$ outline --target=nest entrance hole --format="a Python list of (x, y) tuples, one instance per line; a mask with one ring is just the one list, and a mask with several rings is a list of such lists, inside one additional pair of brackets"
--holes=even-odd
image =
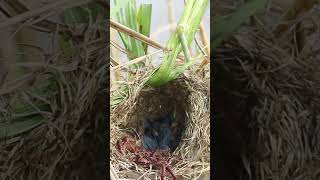
[(128, 126), (136, 129), (142, 141), (144, 148), (153, 150), (160, 149), (170, 149), (172, 153), (179, 145), (182, 136), (183, 136), (187, 121), (187, 112), (189, 108), (189, 100), (188, 102), (189, 94), (186, 85), (184, 81), (175, 80), (175, 81), (169, 83), (165, 86), (157, 88), (148, 88), (142, 89), (136, 99), (136, 103), (132, 109)]

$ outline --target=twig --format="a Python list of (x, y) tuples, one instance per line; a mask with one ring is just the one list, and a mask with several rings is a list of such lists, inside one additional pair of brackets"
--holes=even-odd
[[(111, 43), (113, 40), (111, 39), (117, 40), (116, 31), (114, 30), (110, 30), (110, 39)], [(111, 54), (115, 56), (115, 57), (119, 57), (119, 51), (116, 51), (116, 47), (110, 47), (110, 50)], [(121, 71), (120, 73), (120, 71), (116, 71), (114, 73), (115, 79), (117, 82), (120, 78)], [(115, 62), (118, 64), (114, 65), (116, 64), (113, 65), (116, 66), (120, 64), (115, 60), (117, 59), (112, 59), (113, 63)]]
[(169, 24), (163, 27), (158, 28), (155, 32), (154, 32), (149, 36), (155, 38), (156, 37), (161, 33), (165, 31), (172, 30), (170, 29), (174, 29), (178, 26), (177, 25), (176, 23), (172, 24)]
[(128, 34), (128, 35), (136, 38), (137, 39), (142, 41), (155, 48), (160, 49), (167, 49), (164, 47), (159, 43), (152, 39), (137, 32), (119, 23), (112, 20), (110, 20), (110, 26), (115, 29), (124, 33)]
[(206, 58), (210, 57), (208, 55), (204, 50), (206, 47), (202, 47), (200, 44), (199, 40), (195, 37), (194, 39), (196, 43), (197, 46), (201, 52), (205, 57)]
[[(210, 45), (205, 29), (203, 24), (201, 21), (200, 28), (200, 36), (205, 47), (205, 49), (207, 53), (209, 59), (210, 59)], [(208, 59), (205, 58), (201, 63), (199, 66), (199, 67), (196, 71), (197, 73), (206, 65), (210, 62)]]
[[(110, 20), (110, 26), (116, 30), (117, 30), (137, 39), (157, 49), (161, 49), (163, 50), (170, 51), (170, 50), (166, 48), (156, 41), (135, 31), (119, 23), (112, 20)], [(184, 60), (184, 57), (180, 55), (178, 55), (178, 58), (182, 60)]]
[(205, 28), (203, 24), (203, 22), (201, 22), (200, 27), (200, 36), (203, 43), (206, 48), (205, 49), (207, 53), (207, 54), (210, 58), (210, 45), (207, 34), (205, 30)]
[(153, 56), (153, 55), (161, 52), (164, 50), (160, 50), (156, 52), (154, 52), (154, 53), (139, 57), (135, 59), (129, 61), (123, 64), (113, 67), (110, 68), (110, 71), (113, 71), (122, 67), (127, 66), (138, 63), (148, 58), (149, 57)]

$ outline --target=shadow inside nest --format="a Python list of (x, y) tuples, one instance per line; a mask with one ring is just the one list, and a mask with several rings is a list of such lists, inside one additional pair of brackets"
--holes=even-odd
[(179, 123), (176, 122), (175, 117), (175, 112), (172, 112), (165, 116), (155, 120), (151, 120), (147, 119), (144, 122), (143, 145), (143, 147), (149, 150), (158, 150), (156, 149), (166, 150), (170, 149), (172, 153), (175, 149), (176, 149), (180, 142), (183, 130), (182, 128), (179, 128)]
[(141, 91), (137, 98), (137, 103), (130, 112), (132, 112), (130, 116), (132, 120), (128, 120), (128, 127), (131, 127), (136, 130), (141, 138), (142, 144), (143, 147), (148, 150), (169, 150), (173, 153), (178, 147), (186, 127), (186, 124), (189, 92), (186, 91), (183, 83), (176, 81), (163, 87), (152, 89), (146, 89)]

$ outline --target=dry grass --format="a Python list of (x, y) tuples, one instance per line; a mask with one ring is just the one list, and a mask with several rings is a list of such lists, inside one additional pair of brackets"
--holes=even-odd
[[(0, 152), (0, 179), (4, 180), (11, 179), (21, 179), (25, 180), (44, 179), (84, 179), (104, 177), (105, 176), (104, 161), (100, 165), (102, 157), (97, 157), (105, 150), (101, 146), (105, 143), (101, 135), (104, 130), (106, 107), (106, 90), (108, 80), (106, 50), (106, 39), (108, 32), (95, 23), (75, 25), (60, 24), (49, 20), (44, 14), (49, 12), (53, 15), (57, 15), (57, 11), (51, 11), (52, 6), (59, 9), (67, 6), (61, 1), (30, 10), (17, 1), (14, 6), (9, 4), (2, 7), (11, 7), (9, 17), (1, 23), (1, 27), (16, 23), (19, 25), (19, 29), (28, 28), (39, 30), (39, 36), (43, 33), (54, 33), (53, 39), (64, 34), (71, 38), (75, 47), (80, 53), (69, 56), (62, 51), (46, 54), (44, 62), (24, 62), (12, 65), (26, 68), (28, 73), (16, 77), (19, 81), (11, 81), (4, 78), (4, 83), (1, 87), (1, 109), (0, 113), (1, 123), (19, 115), (27, 121), (32, 115), (14, 112), (14, 100), (33, 109), (33, 115), (37, 115), (45, 120), (42, 124), (28, 132), (12, 137), (1, 139)], [(50, 88), (42, 89), (39, 93), (39, 85), (50, 83)], [(46, 108), (39, 107), (37, 102), (42, 102)], [(0, 3), (8, 3), (7, 0)], [(5, 11), (9, 9), (1, 9)]]
[[(320, 139), (319, 129), (320, 124), (318, 112), (320, 107), (320, 95), (319, 91), (320, 86), (319, 49), (319, 43), (311, 40), (319, 36), (319, 13), (313, 10), (301, 14), (294, 20), (286, 23), (289, 28), (283, 33), (281, 38), (274, 38), (272, 31), (275, 17), (279, 18), (279, 14), (275, 14), (272, 7), (267, 12), (259, 17), (270, 22), (262, 27), (258, 27), (252, 24), (243, 26), (238, 32), (233, 34), (216, 53), (216, 65), (224, 69), (232, 79), (242, 86), (232, 89), (230, 93), (237, 92), (239, 97), (245, 97), (252, 94), (256, 99), (256, 105), (252, 106), (249, 113), (244, 118), (249, 119), (249, 123), (243, 125), (251, 129), (248, 136), (243, 135), (243, 146), (247, 147), (242, 153), (243, 166), (242, 179), (263, 179), (277, 179), (281, 180), (292, 179), (320, 179), (319, 155), (320, 151), (319, 145)], [(297, 41), (297, 32), (304, 28), (304, 41)]]
[(185, 122), (186, 126), (182, 141), (174, 153), (183, 159), (172, 166), (179, 179), (190, 179), (209, 172), (210, 168), (210, 159), (209, 155), (210, 149), (210, 109), (208, 79), (206, 81), (199, 78), (193, 74), (186, 77), (179, 78), (166, 86), (162, 88), (158, 89), (143, 86), (144, 78), (148, 77), (148, 73), (144, 74), (136, 75), (134, 84), (125, 84), (129, 89), (128, 97), (111, 111), (111, 140), (110, 144), (111, 152), (111, 161), (117, 174), (122, 178), (136, 179), (140, 178), (145, 179), (152, 179), (159, 178), (159, 171), (154, 169), (145, 169), (128, 160), (126, 156), (120, 156), (115, 146), (117, 140), (126, 135), (136, 132), (139, 134), (141, 122), (145, 117), (156, 117), (169, 110), (169, 106), (182, 104), (186, 104), (185, 109), (187, 114)]

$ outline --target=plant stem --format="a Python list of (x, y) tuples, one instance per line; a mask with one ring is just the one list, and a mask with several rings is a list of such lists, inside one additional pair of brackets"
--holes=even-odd
[[(171, 34), (170, 38), (167, 43), (166, 47), (171, 50), (164, 58), (163, 62), (159, 68), (151, 77), (147, 83), (152, 86), (161, 86), (176, 78), (179, 75), (188, 67), (186, 66), (180, 67), (176, 67), (176, 59), (178, 55), (182, 50), (182, 47), (179, 35), (181, 35), (181, 32), (176, 31)], [(185, 37), (186, 45), (188, 46), (190, 45), (199, 26), (202, 18), (208, 5), (208, 0), (188, 0), (182, 15), (178, 23), (178, 27), (181, 25), (186, 27), (183, 33)], [(190, 66), (192, 63), (187, 62)], [(186, 52), (185, 55), (186, 57)]]

